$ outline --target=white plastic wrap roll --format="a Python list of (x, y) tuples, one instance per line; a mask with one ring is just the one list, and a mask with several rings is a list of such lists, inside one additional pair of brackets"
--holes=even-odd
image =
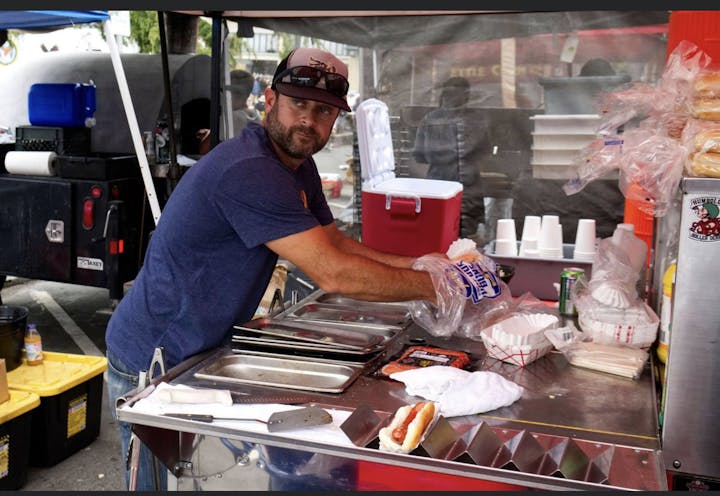
[(15, 174), (39, 176), (56, 176), (56, 162), (57, 156), (55, 152), (49, 151), (9, 151), (5, 157), (5, 168), (8, 173)]

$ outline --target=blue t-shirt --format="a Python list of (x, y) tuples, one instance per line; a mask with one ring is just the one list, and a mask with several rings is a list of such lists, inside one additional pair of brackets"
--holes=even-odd
[(308, 159), (295, 172), (285, 167), (274, 153), (264, 127), (250, 123), (240, 135), (219, 145), (194, 165), (182, 178), (166, 204), (148, 247), (144, 263), (132, 286), (116, 308), (108, 324), (106, 335), (107, 348), (125, 364), (137, 371), (148, 369), (156, 346), (164, 346), (167, 366), (171, 367), (200, 352), (217, 347), (231, 337), (233, 324), (246, 322), (253, 317), (277, 262), (277, 255), (265, 246), (266, 242), (334, 222), (322, 191), (321, 180), (314, 160)]

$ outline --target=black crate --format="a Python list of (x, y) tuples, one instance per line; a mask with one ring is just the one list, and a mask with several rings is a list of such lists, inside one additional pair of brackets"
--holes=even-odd
[(103, 374), (101, 373), (57, 395), (41, 397), (40, 405), (32, 413), (31, 436), (31, 450), (29, 460), (30, 466), (39, 467), (53, 466), (93, 442), (99, 434), (101, 413), (103, 382)]
[(5, 157), (7, 152), (15, 150), (15, 145), (11, 143), (7, 143), (3, 144), (0, 144), (0, 173), (6, 172), (5, 165)]
[(91, 129), (84, 127), (57, 127), (35, 126), (28, 125), (16, 127), (16, 135), (15, 150), (20, 151), (53, 151), (59, 155), (80, 155), (90, 153), (91, 145)]
[(27, 479), (27, 470), (31, 445), (30, 441), (31, 431), (31, 410), (37, 408), (40, 403), (39, 397), (35, 393), (9, 390), (10, 399), (0, 404), (0, 457), (0, 490), (16, 490), (23, 486)]
[(24, 485), (27, 479), (27, 469), (31, 443), (29, 443), (31, 429), (31, 411), (22, 415), (0, 425), (0, 449), (6, 453), (7, 465), (3, 464), (0, 473), (0, 490), (13, 490), (18, 489)]
[(133, 155), (103, 154), (96, 153), (84, 156), (64, 155), (58, 156), (57, 171), (58, 176), (65, 178), (106, 180), (140, 176), (140, 170), (137, 156)]

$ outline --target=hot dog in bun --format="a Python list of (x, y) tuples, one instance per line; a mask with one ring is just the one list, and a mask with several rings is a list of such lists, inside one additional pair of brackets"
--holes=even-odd
[(380, 450), (400, 453), (409, 453), (417, 448), (425, 432), (435, 417), (436, 409), (434, 402), (429, 401), (403, 406), (397, 410), (390, 424), (379, 431)]

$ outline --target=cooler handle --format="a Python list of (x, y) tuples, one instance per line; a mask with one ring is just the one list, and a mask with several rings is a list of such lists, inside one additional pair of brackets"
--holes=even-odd
[(421, 210), (421, 199), (419, 196), (411, 195), (393, 198), (392, 195), (386, 195), (385, 209), (392, 214), (403, 215), (410, 215), (414, 212), (416, 214), (420, 214)]

